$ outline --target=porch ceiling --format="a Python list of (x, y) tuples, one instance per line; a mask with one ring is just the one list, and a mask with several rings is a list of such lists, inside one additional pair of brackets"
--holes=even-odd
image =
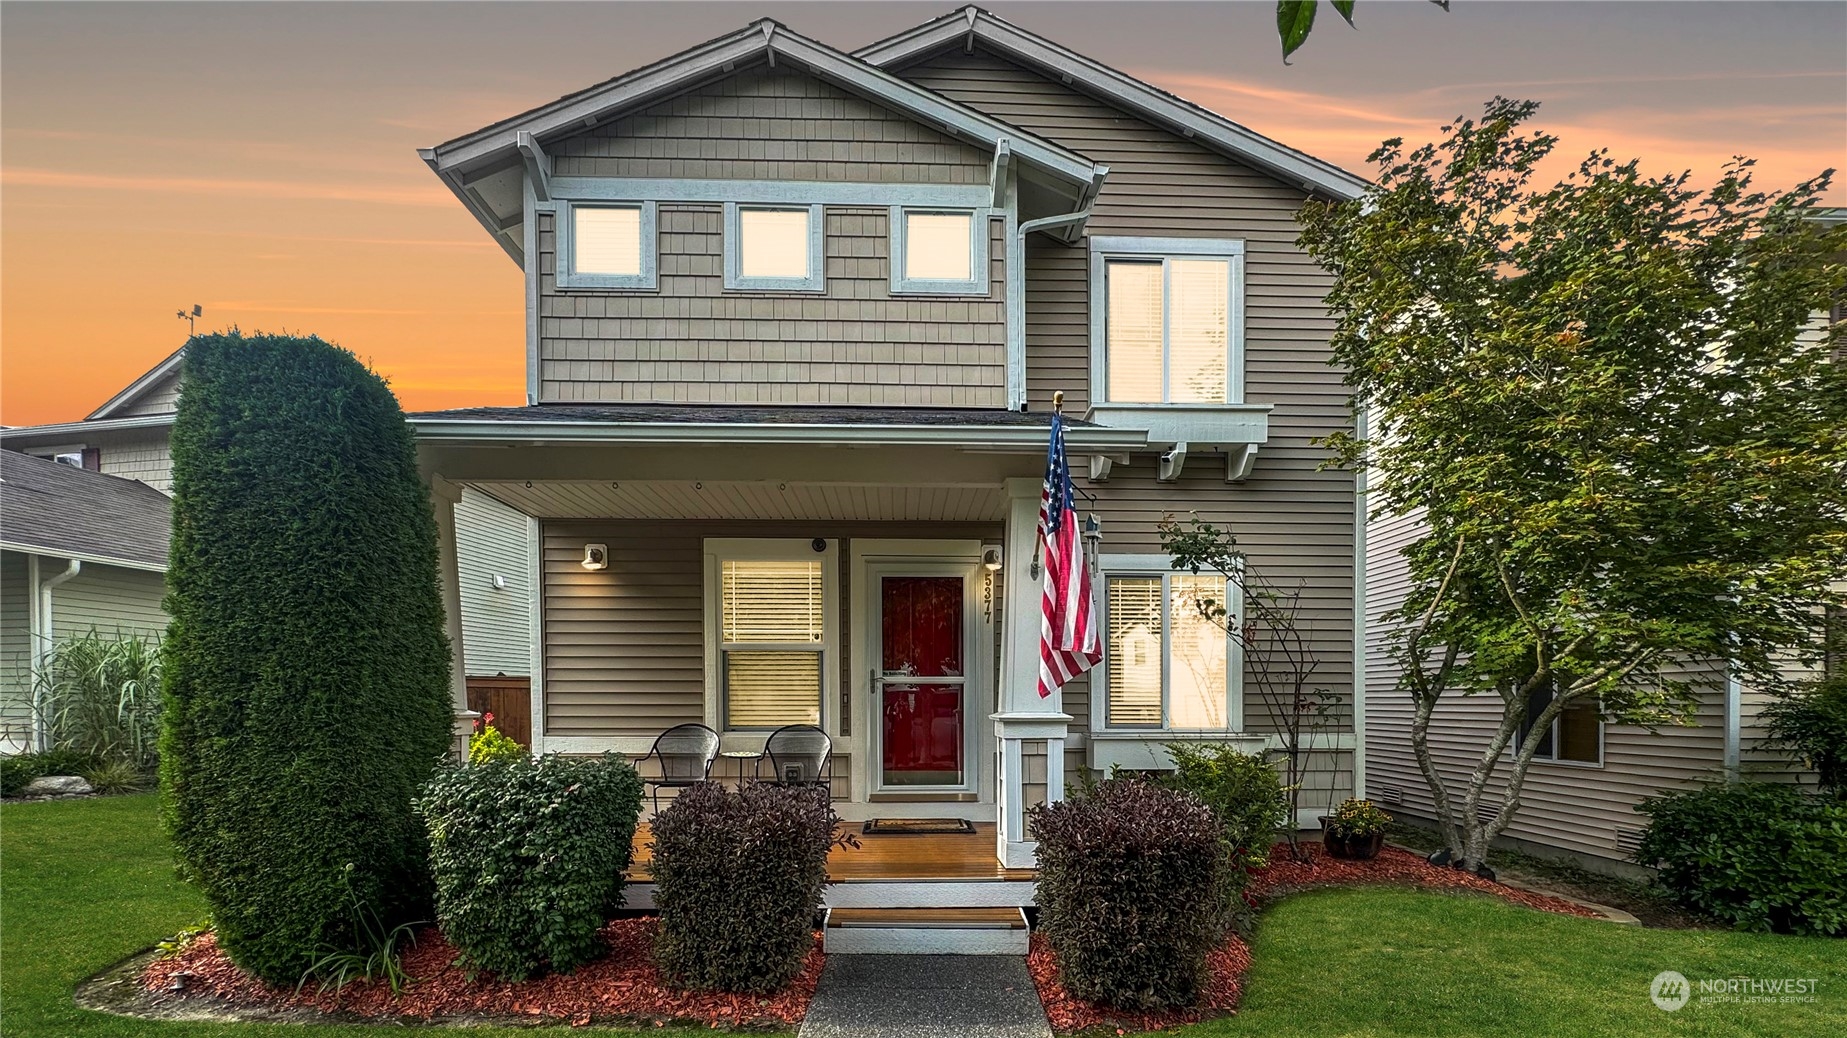
[(535, 517), (553, 519), (762, 519), (979, 522), (1004, 520), (1007, 508), (1006, 496), (1000, 486), (957, 484), (882, 484), (823, 482), (648, 480), (600, 481), (543, 480), (473, 482), (469, 484), (510, 506)]

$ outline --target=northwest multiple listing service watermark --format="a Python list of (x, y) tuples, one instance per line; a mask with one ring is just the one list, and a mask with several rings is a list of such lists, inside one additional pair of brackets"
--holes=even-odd
[(1772, 977), (1745, 978), (1737, 977), (1701, 979), (1692, 981), (1679, 972), (1668, 969), (1655, 976), (1649, 986), (1649, 996), (1657, 1007), (1666, 1012), (1677, 1012), (1690, 1003), (1698, 1005), (1734, 1004), (1771, 1004), (1811, 1003), (1817, 1001), (1818, 978)]

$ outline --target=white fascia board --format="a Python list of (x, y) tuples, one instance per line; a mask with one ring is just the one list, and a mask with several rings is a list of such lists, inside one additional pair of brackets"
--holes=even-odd
[(468, 211), (515, 262), (524, 268), (523, 250), (504, 233), (499, 218), (465, 189), (460, 175), (453, 171), (446, 171), (440, 166), (433, 149), (419, 149), (419, 154)]
[[(419, 439), (437, 441), (493, 442), (743, 444), (821, 444), (859, 446), (937, 446), (983, 450), (1044, 451), (1050, 428), (1027, 426), (994, 427), (845, 424), (656, 422), (632, 423), (447, 419), (412, 419), (411, 423)], [(1067, 445), (1072, 451), (1135, 450), (1145, 446), (1148, 438), (1142, 430), (1066, 427)]]
[(182, 346), (147, 372), (135, 380), (87, 416), (87, 420), (102, 419), (126, 406), (137, 398), (146, 390), (178, 369), (183, 361), (184, 347)]
[(0, 550), (51, 558), (79, 561), (88, 564), (106, 565), (120, 568), (151, 572), (165, 572), (165, 565), (83, 552), (75, 552), (68, 549), (30, 544), (8, 540), (0, 541)]
[(0, 429), (0, 443), (23, 442), (36, 444), (75, 437), (81, 438), (92, 433), (169, 427), (175, 419), (173, 412), (111, 419), (107, 418), (73, 422)]
[(765, 55), (795, 61), (813, 74), (880, 101), (955, 136), (994, 148), (1002, 137), (1010, 139), (1014, 156), (1069, 180), (1080, 188), (1091, 181), (1096, 165), (1080, 155), (794, 33), (779, 24), (766, 20), (666, 61), (426, 151), (426, 161), (446, 179), (460, 170), (474, 168), (502, 153), (514, 154), (522, 131), (541, 143), (561, 133), (580, 130), (617, 113), (683, 90)]
[(897, 65), (966, 39), (970, 35), (1060, 79), (1065, 77), (1104, 100), (1262, 168), (1289, 183), (1339, 199), (1358, 198), (1369, 186), (1366, 180), (1323, 161), (1294, 150), (1209, 111), (1000, 20), (982, 10), (971, 25), (965, 18), (950, 16), (856, 51), (853, 56), (882, 68)]

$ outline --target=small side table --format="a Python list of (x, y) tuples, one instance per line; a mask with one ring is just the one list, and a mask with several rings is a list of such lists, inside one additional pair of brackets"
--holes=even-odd
[(736, 761), (737, 778), (740, 785), (747, 779), (745, 762), (749, 762), (750, 779), (757, 777), (760, 762), (764, 755), (762, 751), (752, 750), (731, 750), (721, 752), (720, 757)]

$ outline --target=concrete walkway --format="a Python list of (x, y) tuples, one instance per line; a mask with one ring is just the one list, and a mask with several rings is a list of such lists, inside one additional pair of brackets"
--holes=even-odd
[(798, 1038), (1050, 1038), (1051, 1032), (1023, 958), (985, 955), (836, 955), (829, 956)]

